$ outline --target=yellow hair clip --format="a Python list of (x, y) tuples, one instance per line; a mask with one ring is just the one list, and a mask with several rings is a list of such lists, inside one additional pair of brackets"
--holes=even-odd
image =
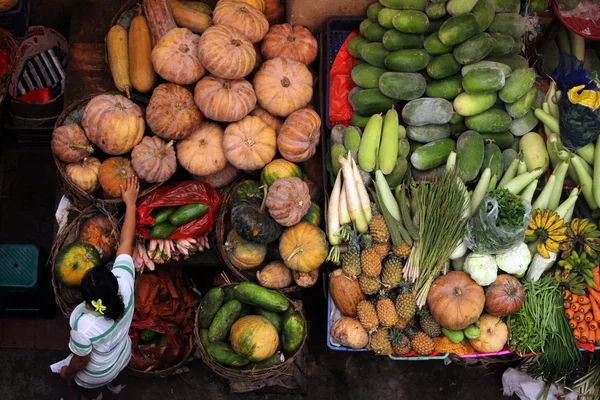
[(92, 301), (92, 305), (95, 309), (95, 311), (101, 313), (99, 314), (104, 314), (105, 309), (106, 311), (106, 306), (103, 305), (101, 299), (96, 300), (98, 301)]

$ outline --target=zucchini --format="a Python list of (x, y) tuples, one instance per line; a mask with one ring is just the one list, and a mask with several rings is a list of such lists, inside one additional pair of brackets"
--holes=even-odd
[(409, 125), (406, 129), (407, 136), (410, 140), (421, 143), (429, 143), (441, 139), (448, 138), (451, 132), (449, 124), (430, 124), (432, 125), (416, 126)]
[(522, 136), (534, 130), (539, 121), (532, 110), (530, 110), (524, 116), (519, 118), (513, 119), (510, 128), (512, 134), (518, 137)]
[(341, 169), (341, 165), (339, 161), (339, 157), (340, 155), (344, 157), (346, 157), (347, 153), (347, 150), (343, 144), (336, 143), (331, 146), (331, 152), (330, 150), (331, 158), (331, 163), (334, 175), (337, 175), (338, 171)]
[(489, 54), (492, 48), (493, 40), (489, 34), (484, 32), (476, 35), (453, 48), (453, 55), (457, 62), (463, 65), (470, 64), (481, 60)]
[(361, 133), (359, 128), (352, 126), (345, 128), (344, 135), (344, 144), (345, 150), (351, 151), (353, 158), (357, 159), (361, 138)]
[(370, 65), (366, 63), (355, 63), (351, 71), (351, 78), (355, 84), (362, 88), (377, 88), (381, 75), (387, 71), (381, 68)]
[(379, 88), (383, 94), (391, 98), (409, 101), (421, 97), (425, 92), (427, 84), (425, 79), (420, 73), (398, 72), (384, 72), (379, 79)]
[(289, 355), (295, 354), (299, 349), (304, 339), (305, 327), (305, 321), (299, 313), (295, 312), (285, 317), (282, 324), (282, 347), (284, 352)]
[(174, 225), (167, 221), (153, 226), (150, 233), (150, 237), (154, 239), (167, 239), (178, 227)]
[(170, 215), (174, 213), (176, 211), (177, 207), (173, 206), (169, 207), (164, 207), (159, 210), (154, 217), (154, 221), (151, 226), (154, 226), (166, 221), (168, 221)]
[(384, 61), (384, 66), (393, 71), (400, 72), (415, 72), (426, 68), (430, 60), (430, 56), (425, 50), (419, 49), (405, 49), (392, 52), (388, 54)]
[(426, 14), (430, 20), (436, 20), (442, 18), (447, 15), (447, 12), (445, 4), (439, 4), (429, 3), (425, 11)]
[(364, 131), (359, 148), (358, 157), (358, 162), (361, 169), (366, 172), (370, 172), (375, 169), (377, 160), (377, 155), (381, 138), (383, 123), (383, 117), (379, 114), (375, 114), (370, 119)]
[(208, 330), (206, 329), (202, 329), (200, 332), (200, 340), (203, 348), (207, 351), (207, 349), (210, 344), (210, 343), (208, 340)]
[(470, 72), (463, 77), (462, 84), (465, 91), (469, 93), (480, 93), (495, 92), (502, 89), (505, 84), (505, 77), (504, 73), (501, 69), (493, 67), (485, 68), (475, 70)]
[(425, 93), (428, 97), (437, 98), (443, 98), (448, 100), (452, 100), (458, 96), (459, 94), (463, 92), (463, 78), (459, 75), (453, 75), (453, 76), (446, 78), (438, 80), (433, 80), (427, 84), (426, 88)]
[(506, 132), (511, 126), (512, 119), (504, 110), (498, 109), (490, 109), (474, 116), (465, 117), (465, 123), (468, 128), (482, 133), (495, 133)]
[(228, 285), (223, 288), (224, 296), (223, 303), (225, 303), (231, 300), (235, 299), (234, 291), (235, 285)]
[(223, 341), (228, 337), (230, 329), (233, 324), (239, 317), (240, 313), (242, 310), (242, 305), (240, 301), (234, 299), (229, 301), (219, 308), (212, 321), (208, 330), (208, 338), (210, 343)]
[(470, 13), (476, 4), (478, 0), (449, 0), (446, 6), (449, 13), (453, 16)]
[(451, 139), (440, 139), (420, 147), (413, 152), (410, 159), (413, 167), (421, 171), (430, 170), (445, 163), (448, 157), (455, 147), (455, 142)]
[(224, 365), (229, 366), (239, 367), (244, 366), (249, 363), (249, 360), (235, 353), (230, 344), (219, 342), (214, 342), (209, 344), (206, 350), (209, 356), (220, 364)]
[(376, 67), (385, 68), (385, 58), (391, 53), (382, 45), (384, 44), (377, 42), (362, 45), (360, 49), (361, 58), (366, 62), (371, 65)]
[(404, 49), (418, 49), (423, 48), (423, 34), (415, 34), (403, 33), (398, 31), (394, 29), (389, 29), (384, 35), (382, 39), (382, 43), (386, 49), (392, 51)]
[(270, 357), (264, 360), (257, 362), (251, 362), (246, 365), (241, 369), (245, 370), (260, 370), (270, 368), (276, 365), (281, 364), (284, 360), (283, 354), (278, 351)]
[(399, 119), (398, 112), (392, 108), (386, 114), (383, 120), (383, 127), (381, 136), (380, 147), (378, 153), (378, 168), (386, 175), (392, 172), (396, 163), (398, 156), (399, 124)]
[(436, 79), (443, 79), (451, 76), (456, 74), (461, 70), (461, 66), (450, 52), (439, 56), (430, 61), (427, 67), (427, 73), (431, 78)]
[(454, 16), (445, 21), (439, 29), (439, 38), (441, 42), (449, 46), (454, 46), (463, 42), (476, 35), (479, 31), (479, 27), (477, 20), (473, 14), (469, 13), (465, 14)]
[(282, 318), (280, 314), (270, 311), (265, 310), (260, 307), (256, 307), (255, 310), (254, 314), (261, 316), (265, 318), (270, 322), (271, 322), (278, 332), (281, 333), (282, 325)]
[(515, 46), (515, 39), (511, 36), (500, 33), (493, 33), (490, 35), (493, 40), (491, 51), (490, 50), (489, 55), (494, 56), (503, 56), (509, 54), (513, 51), (513, 47)]
[[(374, 114), (386, 112), (396, 104), (396, 100), (386, 96), (378, 89), (364, 89), (355, 94), (350, 102), (355, 113), (361, 116), (370, 116)], [(352, 124), (356, 126), (361, 126), (358, 122), (361, 120), (357, 120), (357, 123)]]
[(492, 133), (481, 133), (482, 138), (487, 142), (491, 142), (496, 144), (499, 148), (503, 150), (511, 148), (514, 141), (514, 137), (511, 132), (507, 131), (508, 132)]
[(506, 103), (514, 103), (528, 92), (533, 86), (535, 82), (535, 72), (529, 68), (523, 68), (512, 71), (511, 76), (506, 81), (505, 85), (499, 93), (499, 98)]
[(214, 317), (219, 309), (220, 309), (224, 302), (225, 294), (223, 288), (216, 287), (209, 290), (205, 295), (202, 300), (200, 304), (199, 311), (199, 318), (198, 316), (199, 325), (202, 329), (206, 329), (210, 327)]
[(434, 20), (430, 20), (429, 26), (425, 32), (422, 33), (425, 35), (429, 35), (435, 32), (438, 32), (440, 28), (445, 21), (447, 19), (443, 18), (442, 19)]
[(520, 41), (525, 33), (525, 24), (526, 26), (525, 18), (516, 13), (497, 13), (494, 18), (493, 23), (488, 27), (489, 32), (503, 33), (512, 37), (516, 40)]
[(486, 31), (493, 21), (495, 14), (495, 8), (493, 0), (479, 0), (473, 8), (470, 13), (474, 15), (476, 19), (478, 26), (478, 33)]
[(471, 72), (479, 69), (490, 68), (498, 68), (502, 70), (506, 78), (511, 75), (512, 69), (507, 65), (499, 62), (489, 61), (480, 61), (475, 63), (463, 66), (460, 73), (464, 76)]
[(430, 170), (424, 171), (420, 171), (416, 169), (411, 169), (411, 178), (417, 183), (430, 183), (443, 176), (446, 170), (445, 164), (437, 167)]
[(497, 97), (496, 93), (469, 93), (463, 92), (456, 97), (453, 102), (453, 106), (456, 113), (465, 117), (476, 115), (491, 108), (496, 103)]
[(424, 33), (427, 29), (429, 25), (429, 19), (426, 14), (421, 11), (413, 10), (403, 10), (394, 16), (392, 21), (394, 28), (401, 32), (407, 33), (411, 33), (415, 34)]
[(370, 116), (363, 116), (356, 113), (353, 113), (351, 121), (352, 125), (360, 128), (364, 128), (368, 122), (370, 118)]
[(491, 176), (496, 175), (498, 182), (501, 179), (504, 171), (504, 161), (501, 150), (496, 144), (492, 143), (487, 143), (484, 147), (484, 158), (482, 166), (482, 170), (486, 168), (490, 168), (491, 172)]
[(356, 36), (354, 37), (348, 41), (347, 48), (350, 55), (355, 58), (361, 59), (360, 51), (363, 45), (370, 43), (367, 39), (362, 36)]
[(246, 304), (257, 306), (269, 311), (278, 312), (284, 312), (289, 308), (290, 304), (286, 297), (276, 291), (264, 288), (254, 283), (248, 282), (241, 282), (235, 287), (234, 291), (236, 299)]
[(374, 22), (378, 22), (378, 17), (379, 11), (380, 11), (385, 7), (378, 1), (371, 4), (367, 7), (367, 16), (370, 21)]
[(427, 3), (427, 0), (382, 0), (379, 2), (386, 7), (403, 10), (419, 10), (424, 11)]
[(169, 220), (170, 223), (176, 226), (180, 226), (197, 219), (205, 215), (209, 209), (208, 205), (197, 203), (199, 204), (190, 204), (184, 205), (178, 208), (174, 213), (170, 215)]
[(401, 138), (400, 140), (399, 138), (398, 149), (398, 157), (401, 158), (406, 158), (408, 155), (410, 151), (410, 145), (409, 140), (405, 138)]
[(404, 157), (399, 157), (397, 160), (393, 170), (392, 170), (390, 174), (386, 175), (386, 180), (391, 187), (399, 185), (402, 181), (408, 169), (408, 160)]
[(402, 118), (405, 123), (410, 125), (419, 126), (434, 124), (446, 124), (451, 119), (454, 112), (452, 105), (448, 100), (437, 98), (420, 98), (409, 102), (402, 108)]
[(392, 23), (393, 18), (399, 11), (395, 9), (388, 8), (384, 8), (380, 10), (378, 14), (378, 18), (377, 22), (382, 26), (387, 29), (393, 29), (394, 27)]
[(453, 51), (453, 46), (449, 46), (442, 43), (439, 38), (438, 32), (434, 32), (426, 37), (423, 43), (425, 50), (431, 55), (439, 55), (449, 53)]
[(506, 110), (511, 117), (515, 118), (519, 118), (524, 116), (532, 109), (536, 99), (537, 95), (537, 88), (534, 86), (524, 95), (516, 101), (512, 103), (506, 104)]
[(459, 177), (466, 183), (476, 179), (482, 166), (484, 157), (484, 144), (483, 139), (479, 133), (473, 130), (469, 130), (461, 134), (457, 142), (457, 157), (456, 164)]
[(381, 42), (383, 36), (387, 30), (376, 22), (373, 22), (367, 26), (363, 35), (366, 39), (372, 42)]
[(490, 56), (486, 57), (484, 61), (490, 61), (495, 62), (502, 63), (506, 65), (512, 69), (510, 70), (516, 70), (522, 68), (527, 68), (528, 66), (527, 60), (523, 56), (517, 55), (509, 55), (507, 56)]

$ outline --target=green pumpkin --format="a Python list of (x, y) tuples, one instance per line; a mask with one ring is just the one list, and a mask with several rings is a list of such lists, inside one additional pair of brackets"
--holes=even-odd
[(100, 255), (95, 247), (87, 243), (77, 241), (65, 246), (57, 255), (54, 266), (54, 273), (57, 280), (62, 284), (68, 286), (79, 286), (84, 276), (89, 269), (101, 265), (101, 259)]
[(284, 159), (275, 159), (265, 166), (261, 172), (260, 180), (261, 184), (271, 186), (277, 179), (289, 177), (297, 177), (303, 180), (303, 174), (299, 166), (291, 162)]
[(234, 204), (243, 199), (248, 198), (253, 198), (257, 199), (262, 200), (264, 196), (264, 191), (261, 187), (261, 185), (258, 181), (250, 180), (244, 180), (237, 185), (233, 190), (229, 202), (230, 207)]
[(252, 243), (265, 244), (271, 243), (279, 238), (283, 232), (283, 227), (276, 222), (271, 216), (268, 211), (265, 204), (265, 199), (261, 200), (251, 197), (249, 198), (244, 198), (235, 203), (231, 207), (231, 220), (233, 227), (240, 237)]
[(316, 203), (312, 202), (311, 203), (311, 204), (306, 215), (301, 219), (314, 225), (319, 226), (321, 223), (322, 213), (320, 208)]

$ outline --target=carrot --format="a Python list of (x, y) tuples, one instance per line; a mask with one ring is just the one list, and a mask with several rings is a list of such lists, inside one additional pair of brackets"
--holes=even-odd
[(580, 308), (580, 304), (577, 302), (572, 302), (570, 306), (570, 309), (576, 312), (578, 312)]
[(591, 320), (588, 324), (589, 329), (592, 331), (594, 331), (598, 329), (598, 322)]
[(600, 288), (600, 266), (598, 265), (596, 265), (592, 270), (594, 286), (596, 288)]
[(600, 292), (599, 292), (594, 289), (590, 287), (588, 287), (588, 293), (591, 301), (592, 297), (600, 307)]
[(581, 337), (580, 336), (579, 332), (576, 330), (574, 330), (573, 333), (574, 338), (578, 341), (579, 341)]
[(574, 316), (574, 320), (578, 322), (579, 323), (583, 321), (584, 321), (584, 314), (579, 312), (577, 312)]
[(567, 300), (566, 299), (563, 303), (563, 308), (566, 310), (570, 308), (571, 303)]
[(568, 300), (568, 299), (571, 294), (571, 292), (567, 289), (565, 289), (563, 297), (564, 300)]
[(589, 331), (588, 338), (588, 343), (589, 343), (593, 344), (595, 341), (597, 336), (597, 332), (594, 330), (590, 329)]
[(595, 342), (596, 347), (597, 346), (600, 346), (600, 335), (597, 335)]
[(590, 302), (592, 311), (594, 316), (594, 320), (596, 321), (600, 321), (600, 307), (598, 303), (594, 297), (590, 296)]
[(572, 293), (569, 297), (568, 299), (571, 303), (575, 303), (578, 302), (578, 298), (579, 296), (575, 294)]
[(584, 321), (580, 322), (579, 322), (576, 328), (576, 329), (580, 334), (581, 338), (586, 337), (587, 339), (589, 329), (586, 322)]
[(575, 319), (570, 319), (569, 321), (569, 325), (571, 329), (575, 329), (577, 326), (577, 321), (573, 320)]
[(570, 309), (566, 309), (565, 311), (565, 315), (569, 320), (573, 319), (575, 313), (576, 312)]
[(584, 316), (584, 320), (589, 323), (591, 321), (593, 321), (593, 315), (589, 310)]
[(578, 301), (578, 303), (583, 305), (585, 304), (589, 304), (589, 300), (590, 301), (588, 296), (579, 296)]
[(583, 312), (584, 314), (589, 312), (591, 308), (591, 304), (587, 303), (589, 304), (580, 305), (579, 312)]

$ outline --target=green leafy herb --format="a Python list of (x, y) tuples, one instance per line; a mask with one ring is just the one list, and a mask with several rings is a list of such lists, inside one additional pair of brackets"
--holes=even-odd
[[(522, 199), (518, 196), (505, 189), (499, 189), (490, 192), (489, 196), (495, 199), (498, 204), (498, 216), (496, 220), (496, 226), (504, 226), (523, 227), (523, 217), (526, 210)], [(488, 207), (489, 212), (491, 209), (491, 203)]]

